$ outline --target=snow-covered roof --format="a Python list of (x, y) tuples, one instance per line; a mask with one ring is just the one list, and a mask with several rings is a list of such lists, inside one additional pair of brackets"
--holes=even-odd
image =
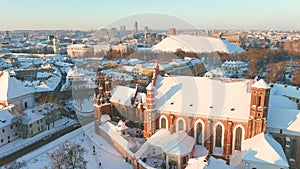
[(148, 153), (146, 151), (149, 145), (157, 146), (161, 147), (163, 151), (167, 154), (176, 155), (183, 155), (187, 154), (191, 152), (195, 143), (195, 139), (187, 134), (184, 130), (171, 134), (168, 130), (164, 129), (160, 129), (145, 142), (139, 150), (135, 153), (135, 157), (138, 159)]
[(291, 100), (284, 96), (278, 95), (270, 95), (269, 106), (270, 107), (276, 108), (293, 109), (298, 109), (298, 107), (297, 103)]
[(248, 139), (243, 142), (242, 151), (242, 159), (246, 161), (249, 161), (261, 163), (266, 163), (283, 167), (289, 167), (285, 154), (280, 144), (268, 134), (261, 133), (257, 135), (250, 139)]
[(128, 74), (119, 72), (115, 69), (114, 70), (112, 69), (107, 69), (100, 71), (106, 75), (110, 75), (114, 78), (113, 79), (117, 80), (121, 80), (130, 81), (134, 79), (133, 76), (132, 76)]
[(129, 129), (128, 128), (125, 123), (126, 122), (124, 122), (121, 120), (120, 120), (117, 125), (116, 128), (117, 131), (121, 131)]
[(225, 161), (221, 159), (217, 159), (211, 156), (209, 159), (209, 162), (206, 162), (205, 160), (205, 156), (202, 157), (194, 158), (189, 159), (188, 164), (186, 168), (187, 169), (231, 169), (227, 164), (226, 166), (226, 161)]
[(145, 62), (145, 61), (134, 58), (130, 58), (128, 61), (129, 64), (132, 65), (141, 64)]
[(256, 83), (252, 85), (252, 87), (266, 89), (270, 89), (269, 85), (262, 79), (260, 79), (260, 80), (256, 82)]
[[(118, 103), (118, 104), (127, 106), (131, 106), (131, 98), (134, 97), (135, 93), (136, 93), (136, 89), (131, 88), (123, 86), (119, 86), (119, 84), (112, 92), (112, 97), (110, 98), (110, 102)], [(142, 98), (143, 106), (146, 107), (146, 102), (145, 104), (146, 98), (146, 94), (138, 92), (137, 97), (136, 97), (140, 103), (140, 101)]]
[(26, 112), (24, 116), (22, 118), (22, 123), (25, 124), (30, 124), (39, 120), (45, 118), (45, 116), (38, 113)]
[(53, 103), (47, 102), (49, 103), (42, 104), (30, 109), (25, 110), (24, 112), (25, 114), (27, 113), (31, 113), (45, 115), (49, 113), (53, 112), (53, 110), (56, 110), (60, 108), (60, 107), (57, 103)]
[(188, 35), (173, 35), (175, 36), (170, 36), (166, 38), (156, 45), (152, 46), (154, 51), (159, 51), (174, 52), (178, 49), (180, 49), (187, 52), (202, 53), (209, 52), (214, 52), (216, 51), (228, 53), (241, 53), (245, 50), (231, 43), (226, 40), (224, 40), (217, 38), (206, 37), (202, 36)]
[(0, 72), (0, 82), (1, 86), (0, 91), (0, 100), (8, 100), (22, 96), (33, 93), (34, 92), (32, 88), (26, 87), (24, 86), (22, 82), (18, 80), (13, 77), (10, 77), (9, 73), (6, 71), (2, 71), (4, 72)]
[(251, 95), (251, 88), (252, 80), (220, 79), (211, 79), (200, 77), (179, 76), (171, 77), (164, 77), (158, 76), (156, 84), (155, 105), (157, 110), (185, 114), (194, 114), (206, 116), (237, 119), (244, 120), (248, 120), (249, 116)]
[(222, 68), (223, 66), (230, 67), (241, 67), (248, 66), (248, 64), (242, 61), (234, 61), (230, 60), (229, 62), (228, 60), (226, 61), (222, 64)]
[(67, 76), (68, 78), (73, 77), (84, 77), (85, 75), (81, 73), (76, 69), (71, 69), (67, 72)]
[(132, 152), (129, 149), (133, 147), (133, 145), (132, 145), (116, 131), (116, 127), (112, 124), (109, 122), (105, 122), (105, 123), (99, 126), (99, 128), (100, 128), (105, 132), (111, 137), (112, 137), (114, 141), (115, 141), (126, 150), (128, 150), (127, 152)]
[(9, 109), (5, 108), (6, 109), (1, 109), (0, 112), (0, 128), (4, 127), (11, 124), (13, 119), (15, 116), (10, 113)]
[(273, 86), (271, 90), (271, 94), (277, 95), (281, 95), (291, 97), (300, 99), (300, 88), (296, 89), (298, 88), (295, 86), (279, 84), (273, 84)]
[(223, 77), (224, 75), (223, 71), (220, 69), (213, 69), (209, 70), (209, 71), (205, 73), (204, 77), (211, 77), (209, 78), (214, 77)]
[(268, 120), (267, 127), (271, 128), (280, 129), (287, 131), (296, 132), (300, 133), (300, 110), (290, 109), (272, 108), (271, 106), (268, 111)]

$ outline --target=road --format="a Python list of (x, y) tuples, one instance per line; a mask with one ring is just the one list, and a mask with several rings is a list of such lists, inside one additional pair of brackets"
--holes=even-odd
[(41, 139), (40, 141), (33, 143), (33, 144), (23, 148), (23, 149), (20, 150), (15, 152), (8, 156), (6, 156), (0, 159), (0, 166), (2, 166), (8, 163), (13, 161), (18, 158), (40, 147), (68, 133), (71, 132), (76, 129), (82, 127), (79, 125), (75, 124), (57, 132), (50, 137), (45, 137), (48, 139)]

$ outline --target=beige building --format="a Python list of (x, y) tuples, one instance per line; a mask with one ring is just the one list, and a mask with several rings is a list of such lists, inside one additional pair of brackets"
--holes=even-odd
[(76, 44), (68, 46), (67, 52), (68, 54), (71, 58), (86, 57), (90, 57), (94, 55), (94, 48), (90, 46), (83, 44)]

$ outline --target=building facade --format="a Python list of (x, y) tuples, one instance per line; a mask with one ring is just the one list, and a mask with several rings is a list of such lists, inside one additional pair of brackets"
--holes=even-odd
[(94, 48), (84, 44), (76, 44), (68, 46), (67, 51), (68, 55), (72, 58), (85, 57), (90, 57), (94, 55)]

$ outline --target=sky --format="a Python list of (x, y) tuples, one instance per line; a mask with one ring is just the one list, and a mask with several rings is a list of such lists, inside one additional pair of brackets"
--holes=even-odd
[[(300, 12), (299, 8), (300, 4), (300, 0), (111, 0), (107, 1), (101, 0), (0, 0), (0, 30), (25, 30), (48, 29), (79, 29), (83, 30), (98, 29), (105, 26), (110, 25), (121, 19), (128, 18), (133, 15), (139, 15), (153, 13), (169, 16), (185, 22), (199, 29), (251, 29), (284, 30), (300, 30)], [(139, 22), (144, 22), (143, 24), (155, 27), (159, 27), (159, 25), (168, 23), (170, 27), (183, 26), (172, 21), (158, 17), (160, 20), (152, 19), (146, 19), (140, 18)], [(127, 27), (129, 28), (134, 24), (133, 23)]]

